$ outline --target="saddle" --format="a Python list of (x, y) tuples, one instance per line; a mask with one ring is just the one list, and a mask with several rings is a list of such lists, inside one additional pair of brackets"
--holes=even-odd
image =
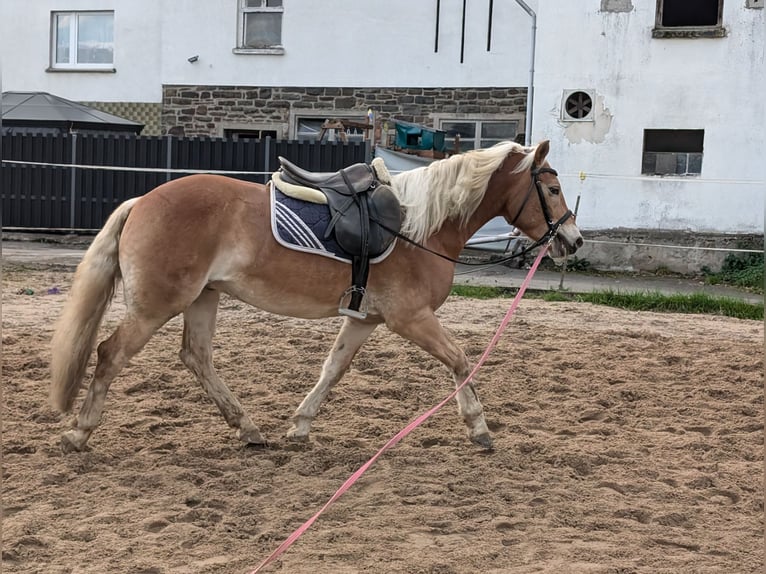
[(334, 172), (310, 172), (291, 163), (283, 157), (279, 157), (281, 167), (280, 178), (287, 183), (307, 187), (320, 191), (326, 198), (331, 217), (324, 239), (332, 236), (341, 248), (348, 254), (352, 261), (352, 285), (344, 292), (339, 305), (340, 314), (362, 319), (366, 317), (366, 306), (362, 308), (369, 271), (369, 260), (386, 252), (401, 227), (401, 210), (398, 200), (389, 186), (382, 184), (373, 169), (368, 164), (358, 163)]

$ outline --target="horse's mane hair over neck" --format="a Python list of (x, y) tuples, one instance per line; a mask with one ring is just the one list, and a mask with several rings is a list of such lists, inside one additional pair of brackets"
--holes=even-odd
[(416, 242), (422, 242), (440, 229), (444, 222), (450, 219), (458, 219), (463, 226), (482, 202), (490, 178), (510, 153), (525, 153), (524, 157), (513, 171), (517, 173), (530, 169), (534, 160), (534, 148), (526, 148), (514, 142), (505, 141), (486, 149), (474, 150), (434, 162), (427, 166), (393, 175), (391, 186), (405, 212), (401, 233)]

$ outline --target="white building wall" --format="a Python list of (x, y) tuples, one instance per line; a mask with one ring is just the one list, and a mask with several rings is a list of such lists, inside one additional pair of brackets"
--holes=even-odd
[[(471, 2), (467, 4), (464, 61), (460, 63), (462, 0), (441, 0), (439, 52), (434, 52), (436, 2), (404, 0), (285, 0), (282, 35), (285, 54), (277, 56), (231, 54), (236, 42), (236, 0), (196, 1), (193, 11), (186, 8), (190, 3), (163, 2), (163, 57), (162, 80), (166, 84), (355, 87), (477, 87), (526, 85), (530, 32), (528, 17), (514, 2), (494, 2), (492, 51), (486, 51), (488, 2)], [(186, 58), (199, 54), (199, 61), (190, 66)], [(200, 34), (190, 35), (188, 30), (199, 30), (201, 21), (206, 25)]]
[[(600, 12), (601, 1), (541, 3), (538, 24), (533, 140), (551, 139), (551, 161), (560, 172), (571, 204), (578, 193), (582, 194), (578, 222), (585, 229), (623, 228), (734, 233), (763, 233), (764, 220), (764, 130), (766, 123), (764, 104), (764, 10), (745, 9), (745, 2), (724, 0), (723, 24), (728, 36), (714, 39), (654, 39), (651, 32), (655, 21), (655, 2), (633, 0), (631, 12)], [(643, 129), (705, 129), (702, 174), (681, 179), (641, 175)], [(591, 89), (597, 94), (597, 121), (569, 124), (561, 121), (562, 98), (564, 89)], [(587, 175), (583, 183), (577, 175), (582, 171)]]
[[(0, 5), (0, 54), (3, 64), (3, 91), (45, 91), (74, 101), (135, 102), (160, 102), (162, 97), (162, 82), (160, 77), (162, 45), (161, 13), (163, 4), (150, 0), (1, 0)], [(50, 60), (51, 11), (115, 10), (115, 39), (114, 66), (117, 73), (48, 72)]]
[[(237, 44), (237, 0), (2, 0), (0, 7), (0, 51), (4, 64), (4, 90), (9, 91), (46, 91), (77, 101), (161, 102), (163, 84), (216, 85), (356, 87), (456, 87), (527, 86), (530, 33), (529, 18), (515, 2), (494, 2), (492, 50), (486, 51), (488, 2), (467, 3), (464, 61), (460, 63), (462, 0), (441, 0), (439, 51), (434, 53), (435, 2), (404, 0), (285, 0), (282, 37), (286, 52), (282, 55), (245, 55), (232, 53)], [(50, 12), (61, 10), (115, 10), (115, 74), (46, 72), (50, 59)], [(191, 65), (187, 58), (197, 55), (200, 59)]]

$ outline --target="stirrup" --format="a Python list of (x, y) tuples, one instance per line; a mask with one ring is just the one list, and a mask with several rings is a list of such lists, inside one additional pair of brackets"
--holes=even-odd
[[(367, 307), (366, 291), (364, 287), (352, 286), (346, 289), (340, 299), (338, 310), (339, 315), (347, 316), (358, 319), (366, 319), (368, 306)], [(356, 310), (350, 308), (349, 305), (351, 298), (354, 293), (361, 293), (362, 299), (360, 309)]]

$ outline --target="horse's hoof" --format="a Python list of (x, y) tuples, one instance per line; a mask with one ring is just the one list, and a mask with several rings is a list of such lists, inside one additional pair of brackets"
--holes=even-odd
[(243, 431), (243, 430), (238, 431), (238, 436), (239, 440), (249, 445), (256, 446), (267, 446), (267, 442), (256, 428)]
[(472, 442), (476, 444), (486, 450), (493, 450), (493, 441), (491, 436), (487, 432), (482, 434), (478, 435), (471, 438)]
[(289, 441), (297, 443), (304, 443), (308, 442), (308, 434), (298, 434), (297, 429), (293, 427), (286, 432), (286, 437)]
[(61, 436), (60, 443), (61, 449), (64, 454), (69, 454), (74, 452), (78, 452), (82, 450), (83, 446), (78, 444), (71, 435), (73, 434), (73, 431), (69, 431)]

